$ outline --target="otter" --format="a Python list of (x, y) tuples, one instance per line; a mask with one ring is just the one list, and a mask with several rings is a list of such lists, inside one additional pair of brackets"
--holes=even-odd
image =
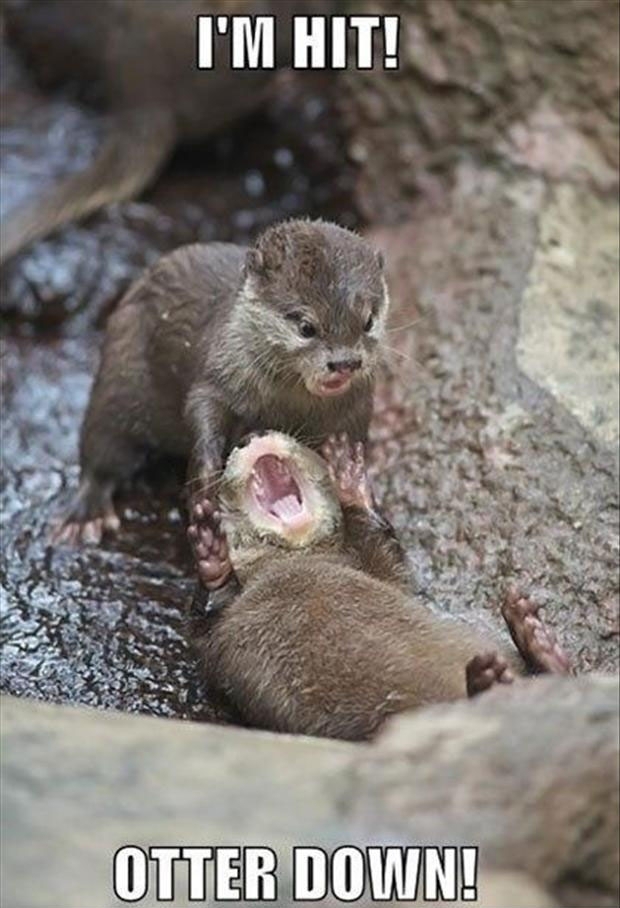
[(291, 21), (294, 14), (326, 14), (332, 11), (332, 0), (182, 0), (95, 0), (5, 0), (3, 11), (8, 36), (44, 87), (69, 86), (80, 89), (81, 99), (106, 110), (105, 138), (92, 164), (83, 171), (60, 180), (38, 197), (9, 212), (2, 224), (0, 261), (6, 261), (31, 241), (114, 202), (135, 198), (157, 177), (177, 145), (197, 143), (253, 111), (263, 103), (278, 70), (232, 70), (228, 38), (215, 37), (213, 70), (198, 70), (196, 58), (196, 19), (199, 14), (243, 14), (276, 16), (276, 64), (281, 67), (289, 64), (291, 53)]
[(352, 443), (345, 434), (329, 438), (322, 448), (322, 457), (283, 434), (255, 434), (230, 454), (219, 488), (220, 511), (206, 496), (195, 504), (188, 532), (195, 555), (200, 581), (188, 615), (188, 636), (200, 659), (210, 690), (227, 701), (245, 724), (277, 731), (358, 740), (371, 738), (391, 714), (402, 710), (478, 694), (496, 684), (507, 684), (528, 671), (568, 672), (569, 662), (550, 630), (545, 627), (533, 602), (511, 591), (504, 602), (503, 614), (517, 649), (466, 622), (437, 615), (413, 596), (405, 556), (390, 524), (375, 511), (361, 443)]
[(120, 525), (112, 504), (115, 491), (137, 470), (149, 449), (191, 458), (189, 476), (195, 491), (213, 484), (229, 450), (242, 435), (253, 429), (278, 429), (294, 435), (315, 448), (338, 429), (347, 431), (355, 441), (365, 441), (372, 409), (374, 374), (380, 356), (389, 300), (381, 255), (360, 237), (346, 229), (324, 221), (292, 220), (267, 228), (251, 249), (223, 243), (197, 244), (181, 248), (159, 260), (129, 290), (108, 322), (101, 360), (82, 428), (80, 446), (81, 478), (79, 491), (67, 516), (53, 534), (57, 542), (99, 542), (104, 531), (115, 531)]

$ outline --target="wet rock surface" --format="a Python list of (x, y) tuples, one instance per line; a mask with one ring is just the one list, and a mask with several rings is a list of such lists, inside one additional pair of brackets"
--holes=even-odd
[[(46, 528), (60, 513), (77, 481), (77, 440), (105, 314), (144, 265), (169, 248), (196, 239), (248, 240), (265, 224), (291, 214), (323, 214), (354, 225), (357, 215), (351, 192), (353, 171), (344, 162), (344, 143), (329, 103), (329, 80), (299, 85), (286, 76), (266, 112), (195, 151), (179, 153), (161, 182), (143, 200), (118, 206), (33, 246), (2, 271), (4, 419), (3, 444), (3, 689), (21, 695), (166, 715), (217, 718), (195, 678), (181, 634), (181, 610), (192, 583), (182, 517), (182, 469), (167, 463), (123, 497), (123, 532), (100, 549), (52, 550)], [(379, 388), (371, 454), (378, 494), (409, 550), (419, 596), (454, 614), (482, 610), (497, 624), (499, 603), (507, 586), (515, 583), (541, 599), (579, 669), (615, 669), (618, 651), (617, 546), (617, 462), (607, 441), (573, 416), (542, 378), (567, 365), (539, 353), (539, 372), (524, 375), (516, 354), (531, 321), (527, 310), (536, 278), (549, 190), (542, 176), (464, 162), (454, 169), (453, 188), (417, 201), (402, 226), (374, 230), (373, 237), (386, 250), (394, 308), (386, 352), (388, 368)], [(20, 155), (44, 138), (36, 123), (46, 123), (29, 117), (30, 139), (10, 116), (4, 135), (8, 143), (19, 127), (20, 154), (6, 154), (12, 183), (24, 179), (23, 193), (37, 190), (28, 156), (20, 172)], [(69, 99), (58, 99), (67, 106), (66, 136), (92, 128)], [(579, 230), (561, 234), (562, 254), (579, 256)], [(10, 90), (36, 106), (45, 102), (17, 79)], [(605, 333), (607, 302), (591, 311), (597, 332)], [(588, 186), (582, 189), (583, 210), (594, 218), (602, 202), (588, 201)], [(613, 381), (602, 394), (609, 408)]]
[[(216, 720), (221, 717), (202, 689), (182, 636), (182, 612), (193, 583), (182, 515), (183, 466), (161, 464), (122, 500), (123, 529), (119, 538), (96, 550), (52, 549), (48, 529), (61, 514), (77, 484), (77, 449), (80, 425), (97, 361), (101, 326), (109, 309), (143, 268), (162, 253), (183, 243), (215, 239), (246, 243), (265, 225), (290, 215), (330, 215), (353, 226), (357, 219), (350, 197), (351, 171), (340, 161), (340, 140), (324, 79), (298, 86), (285, 75), (264, 116), (254, 118), (199, 149), (179, 153), (162, 180), (143, 201), (113, 206), (84, 223), (65, 228), (8, 263), (0, 275), (0, 307), (3, 318), (2, 373), (4, 407), (1, 506), (3, 525), (2, 586), (2, 689), (18, 695), (150, 713)], [(3, 183), (12, 188), (10, 205), (42, 188), (54, 175), (77, 166), (72, 157), (76, 142), (86, 156), (102, 125), (65, 98), (51, 104), (35, 91), (17, 67), (2, 97), (8, 97), (0, 169)], [(54, 148), (65, 142), (66, 157), (51, 163), (46, 153), (49, 122), (55, 122)]]
[(52, 341), (44, 343), (4, 338), (2, 359), (4, 404), (2, 513), (3, 525), (3, 687), (14, 694), (167, 715), (187, 715), (191, 710), (187, 697), (192, 687), (191, 663), (181, 636), (182, 606), (190, 590), (189, 556), (185, 549), (177, 485), (161, 477), (155, 496), (145, 485), (124, 507), (125, 525), (122, 538), (113, 545), (79, 551), (50, 547), (49, 533), (77, 479), (75, 463), (79, 427), (96, 359), (96, 345), (83, 340)]

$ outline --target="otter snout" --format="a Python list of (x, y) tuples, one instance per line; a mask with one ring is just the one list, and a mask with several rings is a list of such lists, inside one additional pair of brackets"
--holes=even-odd
[(362, 368), (362, 361), (361, 357), (346, 358), (348, 359), (331, 360), (327, 362), (327, 367), (329, 372), (345, 375), (349, 375)]
[(356, 374), (361, 373), (365, 366), (363, 354), (354, 351), (338, 350), (327, 353), (328, 358), (323, 359), (319, 367), (310, 380), (306, 380), (306, 386), (311, 393), (321, 397), (330, 397), (342, 395), (349, 390), (356, 378)]

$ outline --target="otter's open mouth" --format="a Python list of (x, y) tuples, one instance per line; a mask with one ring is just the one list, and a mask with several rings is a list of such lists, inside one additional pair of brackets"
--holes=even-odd
[(306, 504), (303, 492), (303, 486), (290, 460), (271, 454), (266, 454), (259, 457), (254, 463), (248, 483), (250, 492), (254, 505), (264, 517), (277, 522), (288, 529), (297, 529), (306, 524), (310, 516)]
[(324, 397), (336, 396), (344, 393), (351, 385), (353, 377), (350, 373), (345, 373), (336, 375), (319, 382), (314, 386), (313, 391), (317, 396)]

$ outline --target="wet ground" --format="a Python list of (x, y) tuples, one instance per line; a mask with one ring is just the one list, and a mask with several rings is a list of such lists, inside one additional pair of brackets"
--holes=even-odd
[[(1, 273), (3, 419), (2, 458), (2, 690), (19, 695), (171, 716), (214, 717), (214, 712), (196, 678), (182, 635), (182, 610), (192, 587), (191, 567), (180, 508), (182, 465), (161, 464), (122, 499), (123, 529), (119, 537), (97, 549), (52, 549), (48, 541), (49, 524), (61, 513), (77, 483), (77, 449), (80, 424), (98, 355), (99, 331), (110, 308), (144, 266), (169, 249), (188, 242), (216, 239), (246, 243), (265, 225), (291, 215), (323, 215), (353, 226), (358, 222), (351, 201), (352, 172), (344, 160), (341, 139), (328, 98), (328, 87), (320, 80), (301, 91), (285, 76), (265, 112), (203, 147), (179, 153), (158, 185), (139, 202), (117, 205), (34, 246), (6, 266)], [(66, 99), (51, 103), (37, 95), (17, 71), (5, 70), (1, 168), (7, 209), (44, 187), (55, 176), (83, 166), (96, 146), (102, 124)]]
[[(2, 361), (4, 407), (2, 499), (3, 538), (2, 689), (19, 695), (171, 716), (215, 718), (182, 637), (182, 608), (193, 584), (179, 503), (179, 465), (163, 465), (122, 499), (123, 528), (118, 538), (97, 549), (53, 550), (46, 530), (77, 486), (77, 436), (97, 358), (99, 330), (107, 312), (140, 269), (168, 248), (197, 239), (249, 240), (264, 224), (294, 214), (324, 215), (355, 226), (357, 220), (343, 141), (322, 84), (299, 90), (288, 80), (265, 114), (195, 151), (179, 153), (160, 183), (139, 202), (120, 205), (37, 244), (5, 268), (1, 280), (4, 331)], [(450, 196), (414, 208), (411, 223), (374, 234), (388, 255), (394, 311), (386, 352), (389, 366), (379, 388), (372, 453), (378, 493), (410, 553), (419, 595), (453, 614), (481, 610), (495, 623), (502, 592), (513, 582), (535, 593), (548, 607), (549, 620), (563, 636), (578, 669), (615, 669), (618, 650), (617, 599), (617, 465), (610, 447), (602, 444), (548, 393), (521, 373), (517, 364), (521, 303), (537, 248), (546, 192), (541, 180), (463, 166)], [(16, 110), (29, 97), (33, 115), (4, 131), (2, 167), (11, 174), (12, 204), (76, 160), (42, 162), (38, 152), (47, 147), (50, 113), (67, 133), (67, 146), (90, 154), (100, 125), (66, 101), (46, 102), (12, 88)]]

